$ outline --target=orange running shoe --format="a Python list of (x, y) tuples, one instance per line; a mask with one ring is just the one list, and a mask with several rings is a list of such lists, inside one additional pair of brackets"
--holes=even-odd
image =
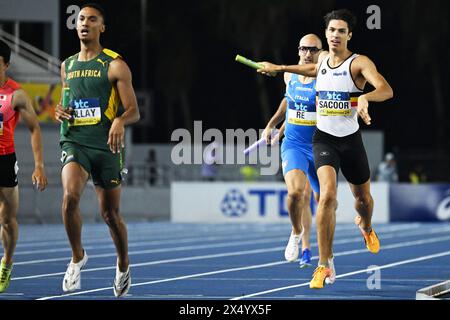
[(332, 270), (322, 265), (319, 265), (315, 270), (313, 274), (313, 277), (310, 283), (310, 288), (315, 289), (320, 289), (324, 287), (324, 284), (326, 279), (331, 277), (332, 275)]
[(380, 243), (378, 237), (373, 228), (372, 228), (370, 232), (366, 232), (360, 225), (360, 220), (361, 220), (360, 216), (355, 217), (355, 222), (358, 226), (364, 238), (365, 244), (367, 248), (370, 252), (375, 254), (379, 252), (380, 248)]

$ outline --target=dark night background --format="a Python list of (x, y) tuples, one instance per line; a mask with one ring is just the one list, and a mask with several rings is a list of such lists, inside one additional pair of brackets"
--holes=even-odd
[[(372, 126), (361, 125), (363, 130), (383, 130), (385, 135), (385, 150), (395, 152), (398, 158), (401, 178), (418, 162), (427, 168), (430, 181), (450, 181), (450, 149), (449, 102), (450, 14), (450, 2), (441, 0), (421, 1), (407, 0), (399, 1), (277, 0), (211, 0), (176, 2), (157, 0), (148, 0), (145, 14), (146, 26), (141, 23), (141, 0), (131, 0), (124, 2), (97, 0), (105, 8), (107, 15), (107, 30), (102, 37), (102, 45), (122, 54), (133, 72), (135, 90), (147, 90), (152, 96), (152, 125), (136, 127), (134, 131), (134, 142), (168, 143), (173, 130), (180, 127), (191, 128), (194, 120), (203, 120), (203, 129), (216, 128), (223, 130), (227, 128), (263, 128), (277, 107), (284, 93), (283, 77), (267, 78), (233, 61), (238, 53), (254, 60), (264, 60), (293, 65), (298, 62), (297, 47), (299, 38), (306, 33), (318, 33), (326, 47), (323, 16), (333, 9), (348, 8), (357, 15), (358, 23), (349, 46), (349, 50), (369, 56), (394, 89), (394, 98), (384, 103), (372, 103), (369, 108), (372, 118)], [(73, 3), (80, 5), (90, 1), (61, 0), (61, 60), (79, 51), (79, 42), (75, 31), (64, 27), (67, 17), (66, 8)], [(365, 26), (370, 14), (366, 13), (367, 7), (374, 4), (381, 8), (381, 30), (370, 30)], [(147, 41), (147, 53), (142, 54), (142, 37)]]

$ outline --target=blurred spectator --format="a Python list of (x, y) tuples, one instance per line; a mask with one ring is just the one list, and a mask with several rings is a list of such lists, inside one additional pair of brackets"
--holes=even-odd
[(150, 149), (148, 153), (147, 163), (148, 165), (148, 175), (149, 173), (148, 180), (150, 185), (152, 186), (156, 184), (157, 178), (157, 168), (156, 153), (154, 149)]
[(427, 181), (427, 177), (422, 165), (421, 164), (417, 164), (414, 168), (409, 174), (409, 179), (410, 183), (415, 184), (423, 183)]
[(211, 182), (216, 180), (217, 178), (218, 170), (218, 166), (217, 162), (218, 158), (218, 151), (219, 145), (217, 142), (213, 142), (205, 148), (205, 153), (204, 160), (202, 164), (201, 171), (202, 180), (205, 181), (209, 181)]
[(257, 177), (258, 177), (258, 173), (257, 169), (253, 166), (250, 165), (246, 165), (240, 168), (240, 172), (242, 177), (245, 182), (249, 182), (256, 181)]
[(386, 153), (384, 161), (381, 162), (378, 166), (377, 170), (376, 179), (377, 181), (392, 182), (398, 182), (398, 176), (396, 160), (395, 159), (394, 154), (389, 152), (390, 153)]

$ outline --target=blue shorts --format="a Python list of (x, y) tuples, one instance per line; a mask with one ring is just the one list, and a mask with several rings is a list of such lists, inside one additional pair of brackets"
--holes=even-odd
[(284, 139), (281, 146), (281, 152), (282, 164), (283, 176), (287, 174), (290, 170), (297, 169), (302, 170), (306, 175), (310, 183), (312, 188), (315, 193), (319, 194), (319, 183), (317, 175), (315, 168), (314, 161), (312, 145), (302, 144), (285, 139)]

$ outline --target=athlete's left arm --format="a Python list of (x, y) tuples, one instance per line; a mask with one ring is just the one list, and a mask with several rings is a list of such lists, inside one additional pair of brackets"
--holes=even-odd
[(115, 59), (110, 64), (108, 72), (108, 76), (110, 81), (115, 84), (121, 101), (125, 111), (121, 116), (114, 119), (109, 132), (108, 143), (110, 150), (114, 153), (119, 152), (124, 146), (124, 136), (125, 130), (123, 126), (137, 122), (140, 118), (140, 115), (134, 90), (132, 83), (132, 74), (127, 64), (121, 59)]
[(359, 96), (358, 100), (358, 104), (357, 111), (359, 115), (367, 125), (371, 125), (371, 118), (368, 112), (368, 102), (380, 102), (384, 101), (393, 97), (393, 91), (390, 85), (385, 79), (377, 70), (375, 65), (368, 57), (364, 56), (360, 56), (354, 60), (354, 65), (356, 72), (352, 74), (361, 74), (367, 82), (368, 82), (376, 89), (368, 93)]
[(13, 102), (14, 109), (18, 111), (21, 117), (31, 133), (31, 143), (35, 164), (35, 168), (32, 177), (32, 183), (37, 186), (38, 190), (43, 191), (47, 184), (47, 178), (45, 174), (43, 158), (43, 151), (40, 126), (35, 111), (30, 100), (24, 90), (20, 89), (14, 93)]

